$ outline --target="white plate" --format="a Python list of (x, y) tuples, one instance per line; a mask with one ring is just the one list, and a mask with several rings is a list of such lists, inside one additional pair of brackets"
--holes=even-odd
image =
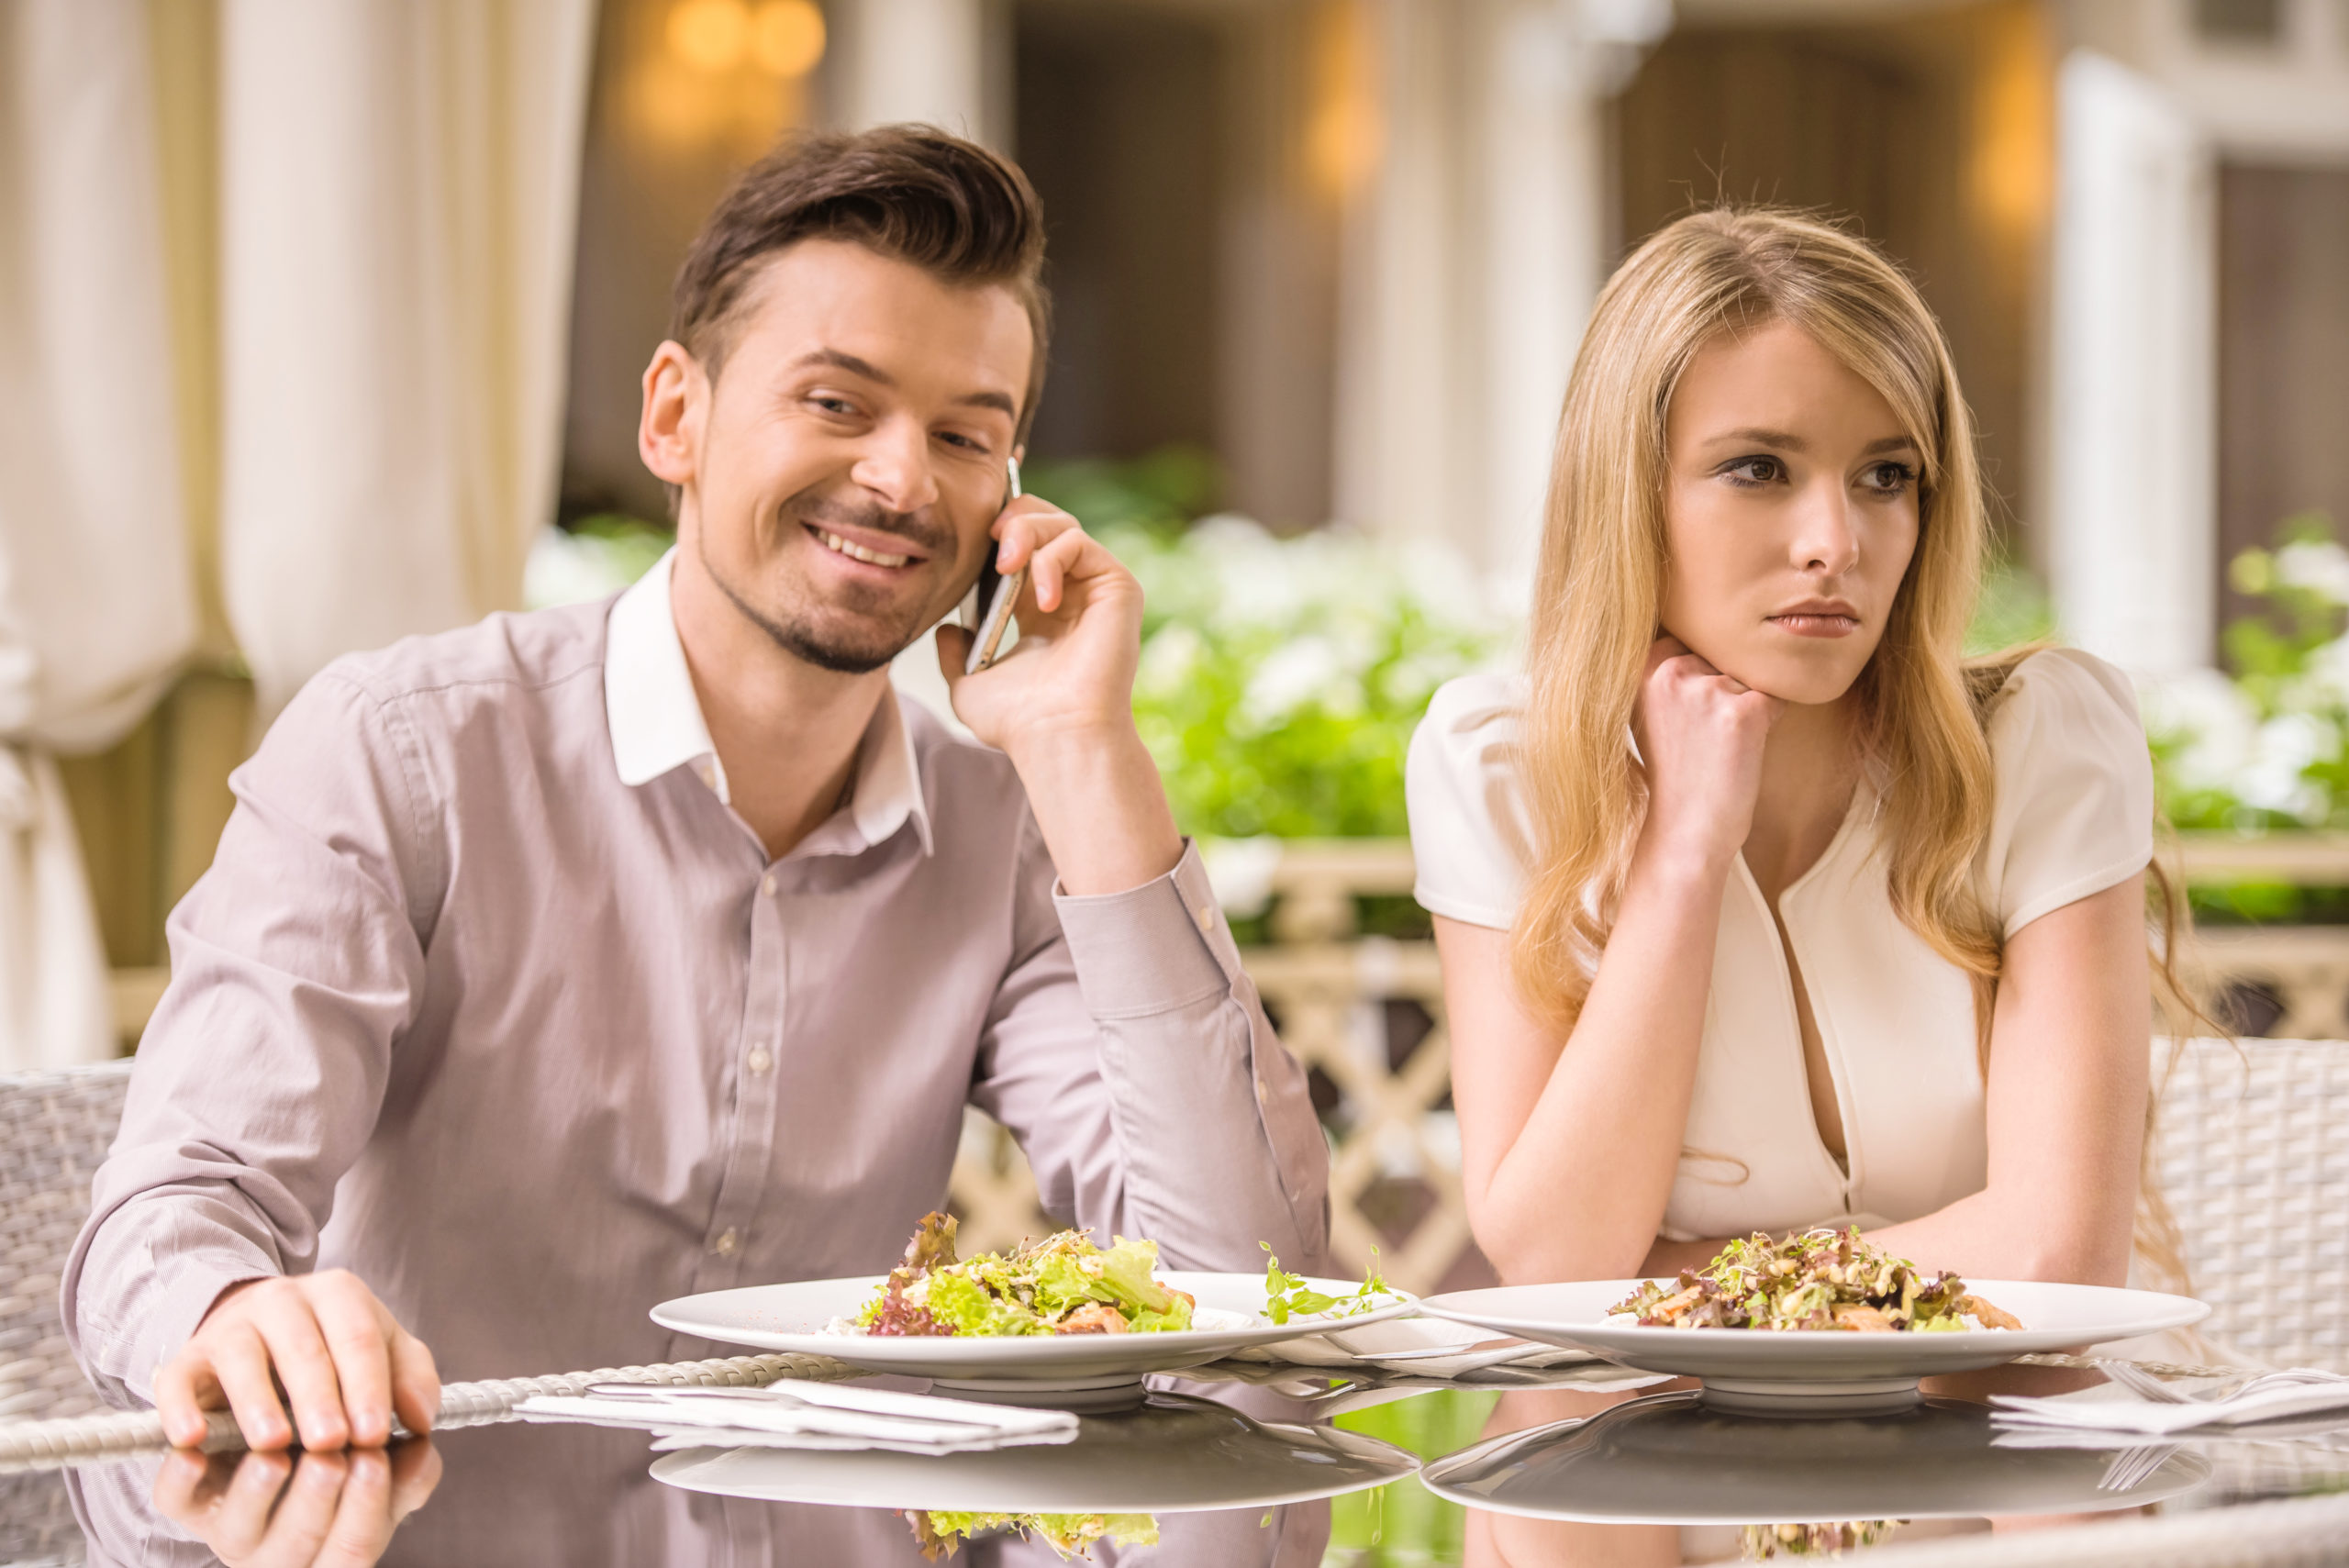
[(1928, 1398), (1901, 1413), (1865, 1419), (1785, 1420), (1711, 1408), (1690, 1392), (1644, 1397), (1589, 1418), (1498, 1437), (1428, 1463), (1420, 1478), (1432, 1492), (1472, 1507), (1537, 1518), (1629, 1524), (1766, 1524), (2059, 1514), (2135, 1507), (2193, 1489), (2210, 1475), (2209, 1461), (2190, 1452), (2172, 1452), (2125, 1490), (2104, 1489), (2116, 1458), (2112, 1452), (1994, 1447), (1990, 1410), (1980, 1406)]
[[(1415, 1311), (1414, 1299), (1401, 1293), (1386, 1307), (1344, 1319), (1295, 1318), (1280, 1326), (1263, 1317), (1266, 1287), (1264, 1274), (1169, 1271), (1154, 1275), (1169, 1287), (1190, 1293), (1200, 1308), (1234, 1315), (1237, 1326), (1169, 1332), (1024, 1337), (881, 1337), (827, 1334), (823, 1329), (835, 1318), (854, 1318), (885, 1281), (885, 1275), (739, 1288), (668, 1301), (652, 1309), (651, 1318), (665, 1328), (711, 1340), (772, 1351), (831, 1356), (872, 1372), (930, 1378), (950, 1386), (1015, 1398), (1024, 1392), (1121, 1391), (1129, 1400), (1142, 1375), (1202, 1365), (1241, 1347), (1270, 1343), (1337, 1326), (1359, 1326)], [(1359, 1284), (1318, 1279), (1307, 1283), (1330, 1295), (1350, 1295)]]
[(1620, 1280), (1491, 1288), (1429, 1296), (1419, 1305), (1425, 1313), (1545, 1343), (1588, 1349), (1620, 1364), (1644, 1371), (1700, 1377), (1715, 1404), (1802, 1399), (1857, 1409), (1912, 1398), (1918, 1378), (1996, 1366), (2026, 1353), (2067, 1350), (2191, 1325), (2209, 1314), (2210, 1307), (2191, 1298), (2126, 1289), (2036, 1282), (1972, 1281), (1967, 1288), (2021, 1320), (2024, 1329), (1898, 1333), (1649, 1328), (1608, 1314), (1642, 1282)]
[(1262, 1424), (1222, 1404), (1179, 1396), (1152, 1395), (1145, 1407), (1116, 1415), (1085, 1416), (1074, 1442), (947, 1455), (756, 1449), (679, 1451), (653, 1464), (654, 1478), (684, 1489), (766, 1500), (847, 1507), (1008, 1513), (1166, 1513), (1282, 1506), (1383, 1485), (1418, 1471), (1419, 1460), (1393, 1444), (1332, 1428)]

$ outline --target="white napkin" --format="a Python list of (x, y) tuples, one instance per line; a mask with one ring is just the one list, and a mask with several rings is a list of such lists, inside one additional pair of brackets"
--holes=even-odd
[(929, 1453), (974, 1451), (1029, 1444), (1070, 1442), (1078, 1435), (1078, 1418), (1068, 1411), (1019, 1407), (832, 1385), (798, 1382), (750, 1389), (600, 1384), (580, 1396), (534, 1396), (515, 1407), (525, 1420), (580, 1422), (640, 1429), (654, 1433), (657, 1448), (757, 1446), (817, 1449), (874, 1449)]
[(2336, 1412), (2349, 1421), (2349, 1377), (2309, 1368), (2259, 1376), (2226, 1397), (2171, 1403), (2129, 1398), (2031, 1397), (2013, 1396), (1991, 1396), (2001, 1430), (2032, 1429), (2118, 1432), (2166, 1436), (2210, 1429), (2232, 1429), (2267, 1421)]

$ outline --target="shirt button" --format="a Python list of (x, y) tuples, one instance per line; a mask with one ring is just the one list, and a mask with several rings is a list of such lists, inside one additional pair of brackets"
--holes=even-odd
[(1255, 1090), (1260, 1105), (1265, 1101), (1269, 1094), (1269, 1087), (1265, 1080), (1262, 1075), (1258, 1075), (1255, 1080)]
[(773, 873), (768, 873), (762, 877), (761, 887), (762, 894), (771, 898), (776, 892), (776, 881)]
[(773, 1066), (773, 1059), (769, 1051), (763, 1046), (751, 1050), (746, 1059), (746, 1067), (752, 1074), (763, 1074)]
[(1195, 919), (1198, 929), (1204, 936), (1212, 936), (1215, 926), (1215, 916), (1213, 905), (1200, 906), (1195, 913)]
[(722, 1256), (729, 1256), (737, 1250), (738, 1242), (737, 1231), (732, 1228), (729, 1228), (716, 1240), (712, 1251)]

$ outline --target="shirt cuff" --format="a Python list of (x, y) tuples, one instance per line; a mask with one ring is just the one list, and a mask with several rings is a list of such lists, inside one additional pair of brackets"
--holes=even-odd
[(150, 1405), (154, 1404), (153, 1385), (163, 1365), (187, 1343), (224, 1292), (236, 1284), (278, 1276), (280, 1272), (258, 1253), (249, 1261), (228, 1254), (186, 1259), (170, 1272), (140, 1340), (153, 1358), (151, 1364), (131, 1368), (125, 1385)]
[(1167, 1012), (1229, 993), (1239, 967), (1237, 951), (1213, 895), (1195, 844), (1186, 839), (1182, 857), (1173, 871), (1152, 882), (1114, 895), (1070, 895), (1054, 887), (1055, 905), (1085, 1004), (1096, 1018), (1130, 1018)]

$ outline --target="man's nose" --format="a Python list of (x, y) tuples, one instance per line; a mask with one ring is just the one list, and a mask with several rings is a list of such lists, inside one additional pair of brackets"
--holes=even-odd
[(920, 510), (936, 503), (940, 495), (932, 466), (928, 432), (910, 421), (889, 421), (875, 428), (865, 441), (850, 473), (852, 480), (869, 492), (888, 510), (903, 514)]
[(1835, 576), (1853, 571), (1858, 563), (1861, 543), (1850, 500), (1840, 484), (1820, 484), (1806, 498), (1798, 509), (1798, 527), (1791, 553), (1798, 569)]

